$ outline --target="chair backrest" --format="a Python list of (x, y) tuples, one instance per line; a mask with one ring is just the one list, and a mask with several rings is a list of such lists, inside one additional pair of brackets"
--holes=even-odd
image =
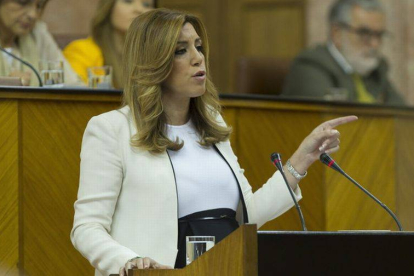
[(236, 93), (270, 94), (279, 95), (282, 91), (283, 85), (285, 78), (288, 73), (290, 65), (292, 60), (285, 58), (261, 57), (243, 57), (238, 60), (236, 66)]

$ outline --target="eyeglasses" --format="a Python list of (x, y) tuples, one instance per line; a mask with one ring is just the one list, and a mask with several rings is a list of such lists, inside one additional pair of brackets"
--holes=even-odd
[(381, 42), (384, 37), (386, 37), (390, 35), (390, 33), (384, 30), (382, 31), (377, 31), (364, 27), (356, 28), (350, 25), (345, 23), (341, 23), (340, 26), (345, 29), (349, 31), (354, 33), (359, 36), (361, 40), (365, 43), (367, 43), (371, 42), (373, 38), (377, 39)]

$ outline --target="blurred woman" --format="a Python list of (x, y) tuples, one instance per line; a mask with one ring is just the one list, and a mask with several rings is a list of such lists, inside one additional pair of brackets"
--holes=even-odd
[[(75, 215), (71, 238), (73, 244), (90, 262), (97, 270), (95, 275), (107, 275), (111, 273), (126, 275), (128, 268), (181, 268), (185, 266), (185, 237), (193, 235), (215, 236), (217, 243), (243, 223), (255, 223), (258, 227), (287, 211), (293, 203), (280, 172), (274, 173), (264, 185), (254, 193), (243, 173), (229, 142), (231, 128), (227, 126), (221, 116), (218, 94), (210, 78), (208, 38), (203, 24), (197, 17), (182, 12), (158, 9), (141, 15), (134, 21), (128, 31), (124, 53), (125, 69), (124, 107), (93, 117), (88, 124), (82, 141), (80, 180), (78, 198), (75, 204)], [(298, 183), (305, 175), (308, 168), (323, 152), (332, 153), (339, 149), (339, 133), (334, 127), (356, 120), (355, 115), (327, 121), (316, 128), (306, 137), (289, 160), (287, 179), (297, 199), (302, 198)]]
[(96, 13), (92, 21), (92, 27), (91, 36), (85, 39), (77, 40), (69, 44), (64, 50), (64, 54), (74, 69), (86, 84), (87, 82), (87, 68), (97, 66), (110, 65), (113, 69), (113, 84), (115, 88), (123, 88), (122, 71), (122, 52), (126, 33), (133, 19), (139, 15), (154, 8), (155, 4), (155, 0), (101, 0), (98, 4)]
[[(41, 60), (54, 61), (64, 61), (65, 84), (76, 84), (78, 80), (77, 76), (65, 59), (53, 38), (47, 29), (46, 24), (39, 20), (43, 12), (48, 0), (0, 0), (0, 44), (3, 49), (28, 62), (37, 69)], [(28, 85), (35, 86), (39, 85), (37, 79), (29, 68), (23, 66), (22, 63), (2, 52), (0, 55), (0, 76), (9, 76), (22, 78), (23, 84)]]

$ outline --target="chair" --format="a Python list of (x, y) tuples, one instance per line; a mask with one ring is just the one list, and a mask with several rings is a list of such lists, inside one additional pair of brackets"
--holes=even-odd
[(246, 93), (279, 95), (282, 91), (284, 81), (287, 74), (292, 60), (285, 58), (261, 57), (241, 57), (236, 63), (236, 93), (246, 94)]

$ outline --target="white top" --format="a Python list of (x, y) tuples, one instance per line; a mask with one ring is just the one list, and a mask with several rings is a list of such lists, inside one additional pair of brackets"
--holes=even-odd
[(173, 142), (178, 137), (184, 144), (183, 148), (178, 151), (174, 151), (168, 150), (174, 170), (177, 184), (179, 218), (183, 217), (196, 212), (220, 208), (228, 208), (236, 211), (240, 197), (237, 182), (229, 166), (216, 150), (212, 147), (205, 148), (198, 143), (199, 136), (191, 120), (185, 124), (180, 126), (167, 125), (168, 136)]

